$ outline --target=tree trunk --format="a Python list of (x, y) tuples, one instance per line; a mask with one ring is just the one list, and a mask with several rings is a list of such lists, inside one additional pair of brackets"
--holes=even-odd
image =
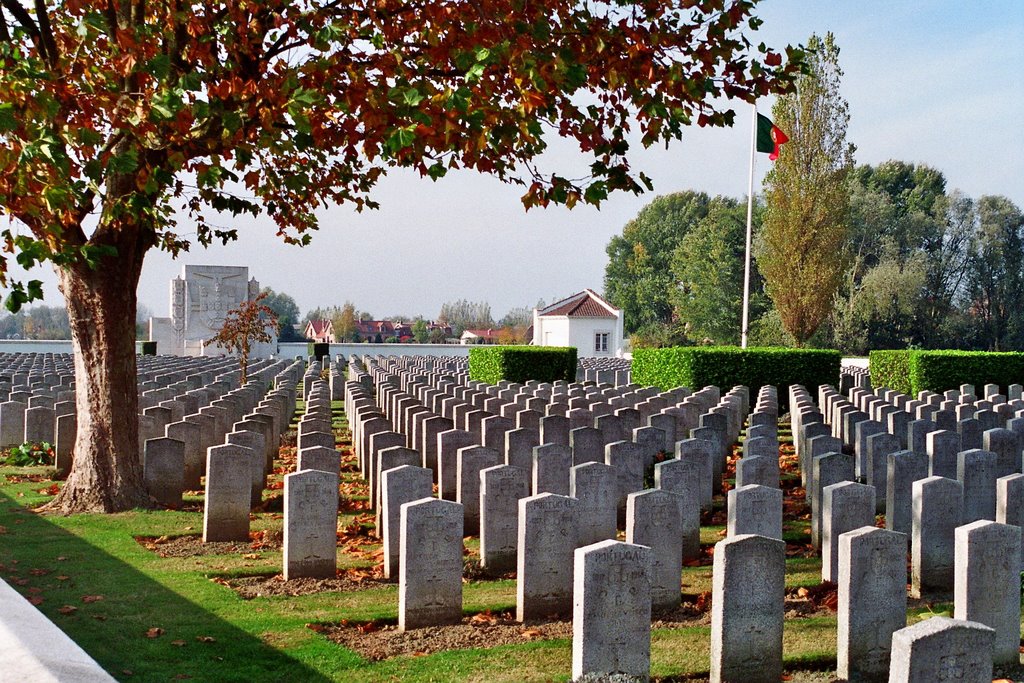
[(57, 497), (46, 506), (46, 510), (64, 513), (81, 512), (117, 512), (151, 505), (145, 490), (138, 444), (138, 405), (135, 342), (136, 291), (146, 247), (133, 240), (135, 244), (118, 244), (118, 254), (100, 258), (97, 267), (91, 269), (84, 263), (56, 269), (60, 289), (66, 300), (72, 335), (76, 384), (77, 430), (71, 472)]

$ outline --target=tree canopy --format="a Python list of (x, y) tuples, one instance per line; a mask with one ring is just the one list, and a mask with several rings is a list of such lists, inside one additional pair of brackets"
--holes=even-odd
[(688, 190), (658, 197), (642, 208), (638, 215), (625, 226), (621, 235), (613, 236), (606, 249), (609, 259), (605, 272), (604, 291), (610, 302), (623, 310), (625, 331), (631, 332), (645, 326), (669, 323), (672, 318), (671, 292), (674, 284), (671, 268), (672, 254), (686, 234), (700, 221), (707, 216), (711, 199), (706, 193)]
[[(0, 233), (0, 285), (8, 286), (10, 309), (42, 295), (40, 282), (9, 279), (6, 259), (15, 256), (23, 268), (51, 261), (67, 304), (76, 360), (78, 427), (73, 470), (52, 507), (61, 510), (119, 510), (146, 503), (139, 464), (133, 339), (137, 284), (145, 255), (156, 246), (176, 255), (196, 242), (230, 241), (241, 235), (225, 218), (267, 214), (285, 242), (306, 244), (317, 225), (317, 211), (332, 203), (375, 208), (374, 186), (390, 168), (405, 167), (436, 180), (455, 168), (474, 169), (522, 187), (525, 207), (599, 202), (613, 191), (642, 192), (651, 181), (630, 166), (630, 132), (636, 130), (644, 146), (679, 139), (686, 124), (729, 126), (735, 117), (727, 98), (746, 100), (789, 89), (804, 57), (798, 48), (774, 49), (746, 37), (758, 27), (753, 0), (661, 0), (594, 4), (577, 0), (454, 0), (450, 2), (387, 0), (340, 2), (245, 0), (224, 3), (106, 0), (35, 1), (29, 10), (18, 0), (3, 0), (0, 10), (0, 205), (14, 224)], [(585, 157), (586, 169), (546, 169), (539, 160), (552, 137), (566, 138)]]

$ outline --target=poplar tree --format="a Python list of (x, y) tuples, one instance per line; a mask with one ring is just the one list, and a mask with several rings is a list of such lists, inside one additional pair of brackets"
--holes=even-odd
[(807, 71), (798, 79), (795, 91), (778, 98), (772, 110), (774, 123), (790, 137), (765, 181), (766, 208), (763, 232), (763, 247), (758, 262), (768, 293), (778, 309), (784, 328), (803, 346), (828, 317), (844, 272), (850, 198), (847, 177), (853, 165), (854, 146), (846, 141), (849, 114), (847, 101), (840, 94), (841, 69), (838, 62), (839, 50), (830, 32), (823, 38), (812, 35), (808, 44)]

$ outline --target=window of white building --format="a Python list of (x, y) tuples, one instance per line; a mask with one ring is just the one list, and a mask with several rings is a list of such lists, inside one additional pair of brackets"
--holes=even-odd
[(596, 353), (608, 353), (609, 333), (605, 332), (595, 332), (594, 351)]

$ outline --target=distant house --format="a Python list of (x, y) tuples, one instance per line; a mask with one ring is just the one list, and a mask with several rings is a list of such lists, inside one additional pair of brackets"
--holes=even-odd
[(360, 320), (355, 323), (355, 330), (354, 334), (356, 341), (363, 342), (376, 342), (379, 335), (379, 341), (382, 342), (390, 337), (394, 337), (398, 336), (395, 323), (385, 320), (378, 321), (374, 320)]
[(303, 335), (314, 342), (331, 343), (335, 343), (336, 339), (334, 333), (332, 321), (327, 319), (315, 319), (307, 322)]
[(533, 344), (537, 346), (575, 346), (579, 357), (614, 357), (622, 355), (623, 341), (623, 313), (591, 289), (587, 289), (543, 308), (534, 310), (533, 335)]
[(503, 329), (489, 329), (468, 329), (464, 330), (460, 338), (461, 345), (478, 344), (496, 344)]

